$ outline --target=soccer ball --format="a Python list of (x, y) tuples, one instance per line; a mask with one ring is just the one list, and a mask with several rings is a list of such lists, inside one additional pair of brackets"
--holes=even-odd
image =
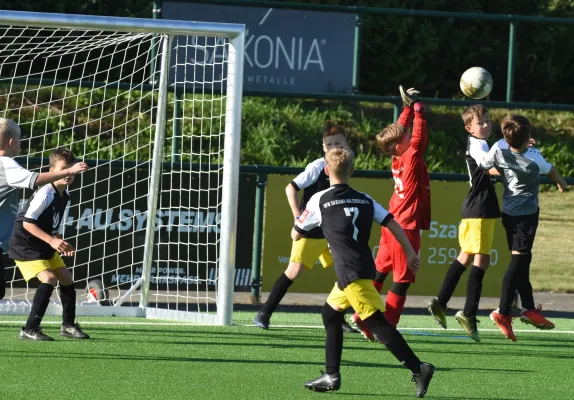
[(470, 98), (477, 99), (481, 99), (487, 96), (491, 92), (493, 84), (492, 78), (489, 72), (485, 69), (481, 67), (471, 67), (462, 74), (460, 81), (460, 88), (464, 95)]

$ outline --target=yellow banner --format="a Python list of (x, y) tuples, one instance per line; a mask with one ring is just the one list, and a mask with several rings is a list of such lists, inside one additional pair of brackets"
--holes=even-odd
[[(421, 239), (421, 268), (417, 274), (417, 280), (409, 290), (409, 294), (433, 296), (437, 294), (447, 269), (452, 261), (459, 253), (458, 230), (462, 202), (468, 191), (468, 182), (453, 182), (431, 181), (432, 218), (431, 229), (423, 232)], [(289, 262), (291, 247), (290, 232), (293, 225), (293, 220), (285, 194), (285, 187), (292, 180), (292, 176), (274, 175), (268, 177), (265, 206), (265, 216), (262, 271), (262, 290), (266, 292), (270, 291), (277, 277), (286, 269)], [(510, 260), (504, 229), (499, 219), (496, 227), (491, 255), (491, 265), (485, 277), (482, 295), (486, 297), (499, 297), (502, 277)], [(336, 279), (333, 268), (323, 269), (319, 261), (312, 270), (305, 270), (290, 288), (288, 292), (307, 293), (329, 293)], [(352, 187), (371, 196), (387, 209), (394, 188), (394, 181), (389, 179), (353, 178), (350, 183)], [(370, 244), (375, 257), (380, 239), (380, 225), (373, 224)], [(456, 296), (464, 296), (466, 292), (466, 273), (462, 278), (454, 294)], [(499, 201), (502, 197), (502, 186), (497, 184)], [(390, 286), (390, 276), (382, 291), (386, 291)]]

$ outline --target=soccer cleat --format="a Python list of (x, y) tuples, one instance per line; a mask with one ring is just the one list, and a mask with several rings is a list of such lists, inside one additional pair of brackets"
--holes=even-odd
[(342, 324), (342, 329), (344, 333), (360, 333), (360, 330), (356, 329), (348, 324), (346, 320), (344, 320)]
[(412, 378), (412, 382), (416, 382), (416, 398), (423, 398), (426, 394), (428, 390), (428, 387), (432, 378), (434, 374), (435, 368), (432, 364), (423, 362), (421, 365), (421, 370), (419, 374), (413, 374)]
[(539, 329), (544, 330), (548, 330), (552, 329), (556, 326), (544, 317), (541, 313), (542, 308), (540, 304), (536, 309), (522, 311), (520, 315), (520, 319), (522, 323), (526, 323), (534, 326)]
[(74, 325), (70, 326), (66, 326), (62, 325), (60, 331), (60, 336), (77, 339), (89, 339), (89, 335), (83, 332), (79, 324), (77, 323)]
[(351, 320), (355, 326), (359, 329), (361, 333), (366, 339), (370, 341), (375, 341), (374, 336), (373, 334), (364, 322), (359, 316), (359, 315), (355, 313), (351, 318)]
[(513, 331), (512, 324), (512, 317), (503, 315), (499, 313), (498, 309), (493, 311), (490, 315), (490, 319), (495, 323), (506, 337), (516, 343), (517, 339)]
[(253, 322), (256, 326), (268, 331), (269, 327), (270, 317), (266, 314), (259, 312), (255, 317), (253, 321)]
[(434, 297), (429, 303), (428, 306), (428, 310), (434, 319), (442, 328), (446, 329), (447, 327), (446, 317), (445, 310), (439, 302), (438, 298)]
[(54, 339), (53, 338), (49, 336), (44, 334), (40, 328), (34, 329), (25, 329), (23, 326), (22, 328), (19, 335), (19, 339), (24, 340), (47, 341), (54, 341)]
[(458, 311), (455, 315), (455, 318), (470, 337), (477, 342), (480, 342), (480, 337), (478, 333), (477, 326), (479, 322), (476, 318), (476, 316), (468, 317), (465, 316), (462, 311)]
[(322, 375), (315, 379), (304, 383), (304, 385), (307, 389), (319, 392), (336, 391), (340, 389), (341, 385), (341, 378), (340, 373), (328, 374), (321, 370)]

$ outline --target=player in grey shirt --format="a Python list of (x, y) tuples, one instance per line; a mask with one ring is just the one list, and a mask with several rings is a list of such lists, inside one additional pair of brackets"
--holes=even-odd
[(521, 152), (517, 152), (511, 149), (505, 139), (502, 139), (494, 144), (492, 148), (485, 158), (481, 163), (481, 167), (485, 169), (492, 167), (499, 169), (503, 178), (503, 182), (505, 189), (503, 196), (503, 205), (502, 210), (504, 214), (516, 216), (533, 214), (537, 212), (538, 208), (538, 195), (539, 191), (540, 175), (549, 175), (553, 169), (552, 164), (546, 161), (538, 149), (532, 147), (528, 147)]
[(512, 328), (512, 319), (510, 315), (514, 292), (518, 289), (524, 309), (520, 316), (521, 321), (532, 325), (540, 329), (554, 329), (554, 324), (542, 316), (540, 309), (535, 307), (531, 283), (529, 277), (530, 264), (532, 259), (532, 248), (538, 224), (539, 213), (538, 198), (540, 175), (548, 175), (549, 179), (556, 183), (561, 192), (567, 188), (567, 183), (550, 164), (545, 160), (537, 149), (528, 147), (531, 138), (532, 126), (526, 116), (514, 115), (504, 119), (501, 124), (504, 139), (496, 143), (480, 163), (480, 168), (487, 170), (495, 167), (501, 175), (505, 189), (502, 208), (502, 222), (506, 231), (509, 249), (512, 253), (510, 264), (503, 278), (499, 308), (489, 315), (507, 338), (517, 341)]
[(43, 173), (31, 172), (20, 166), (13, 158), (19, 155), (21, 131), (19, 125), (10, 119), (0, 118), (0, 235), (0, 300), (5, 296), (6, 278), (4, 264), (2, 258), (2, 253), (7, 252), (9, 240), (12, 235), (15, 220), (18, 210), (19, 189), (23, 188), (34, 189), (39, 186), (59, 180), (66, 177), (78, 174), (88, 169), (87, 163), (79, 162), (67, 169)]

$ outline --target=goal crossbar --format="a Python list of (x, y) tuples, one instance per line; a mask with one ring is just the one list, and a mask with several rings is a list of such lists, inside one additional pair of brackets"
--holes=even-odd
[(49, 28), (108, 30), (123, 32), (169, 34), (174, 35), (189, 35), (236, 38), (244, 33), (245, 28), (243, 24), (169, 20), (163, 19), (146, 19), (123, 17), (109, 17), (69, 14), (0, 10), (0, 25), (7, 25)]

